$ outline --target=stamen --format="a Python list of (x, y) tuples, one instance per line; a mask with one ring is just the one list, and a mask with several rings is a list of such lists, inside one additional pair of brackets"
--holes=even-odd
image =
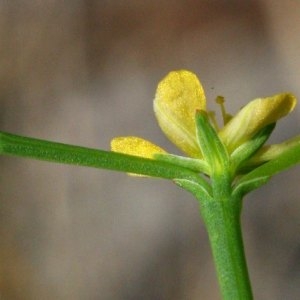
[(228, 115), (226, 111), (225, 104), (224, 106), (225, 101), (224, 97), (220, 96), (217, 96), (216, 100), (215, 100), (217, 104), (219, 104), (221, 108), (221, 111), (224, 125), (225, 125), (229, 122), (232, 117), (229, 113)]
[(220, 129), (216, 120), (215, 112), (213, 111), (207, 111), (207, 112), (212, 124), (217, 131), (219, 131), (219, 129)]

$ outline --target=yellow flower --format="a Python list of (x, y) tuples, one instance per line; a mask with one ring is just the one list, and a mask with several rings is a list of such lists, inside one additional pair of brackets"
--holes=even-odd
[[(162, 130), (166, 135), (174, 144), (191, 158), (201, 159), (202, 155), (197, 137), (196, 129), (195, 114), (197, 110), (206, 111), (206, 100), (203, 88), (196, 75), (189, 71), (183, 70), (171, 72), (159, 83), (154, 101), (154, 111), (158, 122)], [(271, 97), (255, 99), (244, 107), (233, 117), (227, 122), (228, 115), (226, 115), (225, 126), (218, 131), (218, 135), (230, 155), (238, 146), (251, 139), (259, 130), (283, 117), (292, 111), (296, 104), (296, 99), (292, 94), (286, 93), (282, 93)], [(148, 141), (135, 137), (123, 137), (112, 139), (111, 146), (112, 151), (149, 158), (153, 158), (156, 153), (166, 153), (164, 150)], [(218, 99), (219, 103), (224, 103)]]

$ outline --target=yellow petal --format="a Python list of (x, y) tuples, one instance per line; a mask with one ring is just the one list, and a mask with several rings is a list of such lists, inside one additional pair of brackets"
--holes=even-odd
[(296, 104), (296, 98), (292, 94), (287, 93), (283, 94), (279, 94), (271, 97), (263, 98), (259, 98), (252, 101), (238, 112), (224, 127), (224, 128), (220, 130), (219, 135), (221, 139), (227, 147), (229, 152), (231, 152), (237, 147), (252, 137), (254, 134), (267, 125), (275, 122), (279, 119), (285, 116), (293, 110)]
[(163, 149), (156, 145), (148, 141), (138, 137), (128, 136), (130, 137), (120, 137), (114, 138), (111, 142), (111, 150), (115, 152), (137, 156), (140, 156), (146, 158), (153, 158), (153, 155), (157, 153), (167, 153)]
[(201, 153), (196, 138), (195, 113), (197, 109), (205, 110), (206, 106), (206, 101), (203, 89), (196, 75), (191, 72), (184, 70), (170, 72), (160, 83), (159, 82), (154, 102), (154, 111), (159, 124), (162, 130), (173, 143), (185, 153), (192, 157), (201, 157)]

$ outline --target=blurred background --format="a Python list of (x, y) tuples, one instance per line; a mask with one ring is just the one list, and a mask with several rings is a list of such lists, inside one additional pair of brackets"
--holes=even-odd
[[(143, 0), (111, 1), (103, 0), (35, 1), (1, 1), (0, 7), (0, 129), (8, 132), (90, 147), (108, 149), (111, 137), (127, 135), (141, 136), (154, 142), (173, 153), (179, 153), (160, 131), (154, 117), (152, 103), (157, 84), (169, 71), (183, 68), (191, 70), (198, 74), (205, 88), (210, 109), (217, 109), (213, 99), (218, 95), (225, 96), (228, 110), (233, 113), (252, 99), (285, 91), (300, 95), (300, 1), (251, 1)], [(163, 299), (220, 299), (220, 297), (206, 233), (198, 213), (197, 203), (191, 195), (167, 181), (154, 179), (132, 178), (120, 173), (34, 161), (10, 157), (0, 157), (0, 298), (5, 300), (32, 299), (102, 299), (106, 300)], [(300, 169), (297, 167), (272, 179), (269, 184), (245, 198), (242, 220), (250, 274), (256, 299), (300, 299), (300, 192), (299, 179)], [(292, 115), (279, 123), (272, 137), (272, 142), (279, 142), (299, 133), (300, 111), (299, 106)]]

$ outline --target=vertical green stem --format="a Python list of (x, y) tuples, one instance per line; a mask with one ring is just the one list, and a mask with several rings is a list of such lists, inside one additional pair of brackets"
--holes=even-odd
[(235, 201), (238, 199), (221, 199), (221, 201), (215, 199), (211, 201), (201, 201), (200, 207), (200, 211), (206, 226), (212, 250), (222, 295), (224, 300), (247, 300), (253, 299), (247, 268), (243, 244), (240, 222), (240, 211), (241, 201)]

